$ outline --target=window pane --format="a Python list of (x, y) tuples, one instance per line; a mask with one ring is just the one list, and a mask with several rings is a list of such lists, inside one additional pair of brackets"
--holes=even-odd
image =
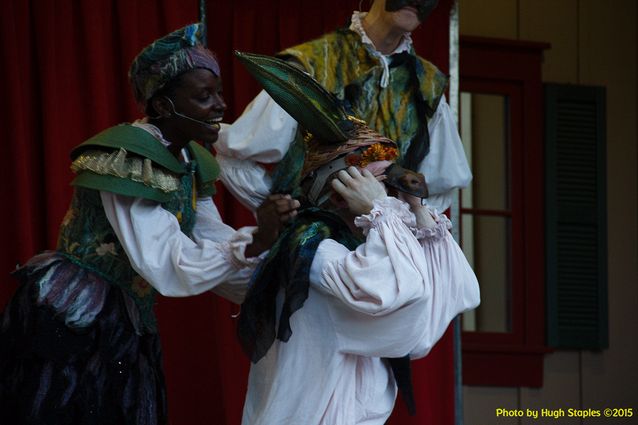
[(481, 305), (475, 310), (463, 315), (463, 330), (468, 331), (491, 332), (511, 332), (511, 326), (511, 221), (509, 217), (480, 216), (470, 214), (462, 214), (462, 239), (463, 250), (477, 276), (481, 290)]
[(461, 136), (474, 176), (472, 187), (462, 191), (462, 203), (464, 208), (496, 210), (506, 210), (510, 208), (509, 195), (510, 179), (509, 174), (509, 151), (508, 146), (509, 124), (508, 97), (501, 95), (483, 94), (463, 92), (461, 96)]

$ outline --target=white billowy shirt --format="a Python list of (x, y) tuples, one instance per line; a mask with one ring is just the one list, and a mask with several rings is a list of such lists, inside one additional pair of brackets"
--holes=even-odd
[[(270, 164), (279, 162), (285, 155), (296, 134), (297, 122), (274, 101), (266, 92), (262, 91), (245, 109), (241, 116), (232, 125), (222, 124), (219, 140), (215, 144), (218, 160), (222, 169), (220, 177), (226, 187), (246, 206), (252, 210), (256, 209), (270, 192), (272, 182), (268, 173), (259, 163)], [(428, 122), (428, 128), (430, 139), (430, 151), (416, 170), (425, 175), (430, 195), (426, 200), (428, 206), (439, 211), (445, 211), (451, 204), (456, 189), (465, 187), (471, 182), (472, 177), (459, 135), (454, 117), (444, 95), (434, 114)], [(365, 13), (354, 12), (350, 29), (358, 33), (384, 69), (379, 85), (384, 89), (388, 83), (389, 74), (388, 67), (389, 55), (384, 55), (377, 51), (365, 32), (360, 22)], [(412, 41), (407, 34), (392, 55), (410, 49)]]
[[(219, 213), (211, 198), (199, 198), (196, 204), (196, 218), (191, 238), (182, 233), (176, 217), (156, 202), (102, 191), (100, 195), (107, 218), (129, 259), (134, 270), (160, 293), (165, 296), (180, 297), (195, 295), (211, 290), (239, 304), (245, 295), (250, 277), (261, 257), (245, 258), (245, 247), (250, 244), (255, 227), (247, 227), (236, 230), (223, 223)], [(162, 136), (158, 129), (143, 120), (132, 124), (148, 131), (165, 145), (169, 144)]]
[[(397, 387), (391, 370), (382, 357), (401, 357), (409, 354), (414, 359), (425, 356), (442, 335), (453, 318), (460, 313), (477, 306), (479, 302), (479, 290), (476, 278), (459, 247), (448, 232), (449, 220), (443, 215), (433, 214), (437, 223), (432, 228), (417, 228), (416, 221), (407, 204), (395, 198), (377, 201), (369, 214), (357, 218), (354, 223), (366, 233), (366, 241), (353, 252), (330, 238), (321, 242), (311, 266), (309, 295), (302, 308), (290, 317), (292, 335), (286, 344), (277, 339), (264, 358), (251, 366), (242, 424), (247, 425), (355, 425), (383, 425), (391, 413), (396, 399)], [(277, 315), (281, 312), (282, 295), (281, 291), (278, 298)]]

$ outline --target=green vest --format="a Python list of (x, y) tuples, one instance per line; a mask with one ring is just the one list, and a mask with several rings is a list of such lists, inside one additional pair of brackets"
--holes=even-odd
[[(347, 99), (351, 101), (354, 112), (376, 131), (397, 142), (400, 147), (401, 155), (405, 155), (412, 139), (417, 131), (419, 121), (426, 122), (434, 113), (447, 85), (447, 77), (429, 62), (417, 56), (411, 48), (408, 56), (413, 65), (406, 62), (391, 64), (389, 84), (386, 88), (381, 88), (380, 83), (384, 68), (380, 61), (362, 41), (359, 34), (347, 29), (341, 29), (316, 39), (282, 51), (277, 55), (284, 59), (297, 61), (325, 88), (341, 99)], [(415, 96), (420, 96), (425, 104), (425, 116), (419, 116), (416, 109)], [(358, 94), (353, 97), (346, 94), (347, 86), (356, 87)], [(411, 66), (414, 66), (417, 82), (412, 75)]]
[(139, 309), (142, 323), (146, 332), (156, 332), (156, 325), (153, 310), (155, 290), (134, 271), (105, 214), (99, 191), (105, 191), (128, 196), (147, 199), (161, 203), (162, 207), (176, 216), (184, 233), (190, 235), (195, 222), (195, 201), (197, 197), (212, 196), (215, 191), (214, 183), (219, 172), (219, 168), (214, 157), (206, 150), (195, 142), (189, 144), (188, 149), (192, 159), (189, 164), (182, 164), (156, 139), (146, 131), (126, 123), (106, 130), (76, 147), (71, 154), (73, 161), (71, 168), (78, 174), (71, 184), (76, 187), (70, 206), (60, 227), (57, 251), (71, 261), (102, 276), (106, 281), (123, 289), (135, 302)]

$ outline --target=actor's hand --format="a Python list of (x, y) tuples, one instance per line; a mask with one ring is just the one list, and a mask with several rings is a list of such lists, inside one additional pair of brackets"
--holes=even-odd
[(258, 229), (253, 235), (253, 243), (246, 248), (246, 257), (252, 257), (258, 255), (271, 247), (278, 237), (281, 230), (286, 223), (296, 216), (300, 203), (289, 195), (277, 194), (273, 194), (268, 196), (262, 204), (257, 210), (257, 223)]
[(422, 205), (421, 198), (402, 192), (397, 192), (397, 198), (407, 203), (410, 207), (410, 209), (415, 215), (418, 227), (423, 228), (430, 228), (435, 226), (436, 222), (427, 206)]
[(387, 197), (384, 185), (378, 181), (370, 171), (365, 169), (361, 173), (356, 167), (349, 167), (348, 169), (339, 171), (336, 178), (331, 183), (334, 190), (341, 195), (348, 205), (350, 212), (359, 215), (369, 213), (373, 206), (373, 201), (379, 199), (383, 199)]

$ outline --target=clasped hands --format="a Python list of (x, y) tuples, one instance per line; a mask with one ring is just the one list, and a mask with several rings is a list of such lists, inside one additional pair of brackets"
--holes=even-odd
[(281, 194), (273, 194), (268, 196), (264, 202), (258, 207), (256, 212), (257, 220), (257, 229), (253, 235), (253, 242), (247, 246), (245, 255), (248, 257), (253, 257), (270, 248), (276, 240), (285, 224), (287, 223), (297, 215), (297, 210), (300, 206), (300, 203), (289, 195)]

